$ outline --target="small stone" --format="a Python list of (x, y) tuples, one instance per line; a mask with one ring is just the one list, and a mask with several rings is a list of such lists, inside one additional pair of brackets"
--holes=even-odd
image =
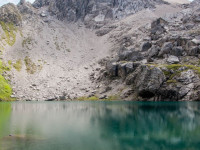
[(15, 96), (13, 95), (9, 96), (12, 98), (15, 98)]
[(104, 95), (99, 98), (100, 99), (107, 99), (108, 98), (107, 95)]
[(44, 11), (39, 15), (42, 17), (47, 17), (47, 13)]
[(176, 64), (180, 62), (178, 57), (176, 56), (170, 55), (167, 60), (168, 63), (172, 64)]

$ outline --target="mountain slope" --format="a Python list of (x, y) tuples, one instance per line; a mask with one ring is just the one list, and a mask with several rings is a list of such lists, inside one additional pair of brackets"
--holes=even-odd
[[(162, 84), (164, 83), (168, 90), (173, 89), (174, 83), (170, 84), (176, 79), (171, 79), (168, 85), (167, 75), (156, 65), (165, 65), (168, 55), (157, 58), (157, 55), (150, 57), (150, 50), (154, 47), (160, 49), (165, 42), (169, 42), (168, 36), (177, 31), (182, 31), (176, 26), (181, 26), (183, 18), (192, 14), (192, 9), (177, 5), (169, 4), (160, 0), (133, 0), (127, 0), (123, 1), (115, 0), (109, 0), (103, 1), (95, 0), (89, 1), (77, 0), (73, 1), (57, 0), (38, 0), (32, 5), (24, 2), (17, 6), (5, 5), (4, 7), (13, 8), (17, 11), (8, 11), (7, 15), (12, 15), (14, 19), (2, 20), (7, 27), (5, 31), (2, 24), (0, 29), (2, 37), (0, 43), (3, 51), (1, 57), (4, 65), (10, 69), (4, 71), (4, 76), (13, 88), (13, 93), (11, 97), (15, 97), (20, 100), (46, 100), (83, 99), (131, 99), (135, 98), (143, 100), (147, 98), (152, 100), (159, 96), (155, 91), (163, 90)], [(124, 69), (130, 73), (124, 76)], [(152, 87), (152, 91), (144, 87)], [(199, 80), (194, 72), (195, 79)], [(183, 88), (193, 89), (187, 86)], [(17, 23), (15, 17), (18, 17)], [(177, 59), (187, 58), (181, 57)], [(142, 83), (143, 79), (146, 83)], [(136, 97), (137, 93), (140, 97)], [(149, 64), (152, 67), (148, 68)], [(158, 19), (160, 17), (165, 19)]]

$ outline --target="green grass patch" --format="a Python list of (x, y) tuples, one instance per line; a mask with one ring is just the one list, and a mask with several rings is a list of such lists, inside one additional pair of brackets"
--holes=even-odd
[[(178, 64), (177, 64), (174, 64), (170, 65), (163, 65), (168, 69), (172, 69), (170, 70), (176, 71), (180, 68), (182, 67), (186, 67), (187, 68), (183, 71), (190, 69), (194, 71), (196, 72), (194, 73), (197, 73), (200, 77), (200, 67), (193, 65)], [(180, 72), (182, 72), (181, 70)]]
[(24, 60), (26, 67), (26, 69), (29, 74), (33, 74), (37, 71), (37, 67), (35, 63), (29, 58), (31, 57), (26, 56)]
[(6, 66), (0, 59), (0, 72), (1, 76), (5, 71), (10, 71), (12, 69), (8, 66)]
[(169, 65), (162, 65), (168, 69), (176, 71), (177, 70), (181, 67), (185, 66), (184, 65), (178, 64), (173, 64)]
[[(161, 65), (155, 64), (148, 64), (148, 66), (152, 66), (161, 68), (165, 67), (167, 69), (165, 70), (162, 69), (163, 72), (168, 79), (167, 83), (175, 83), (177, 82), (173, 79), (176, 75), (177, 76), (181, 74), (181, 72), (186, 71), (190, 69), (193, 70), (200, 78), (200, 67), (194, 65), (182, 64), (169, 64), (171, 65), (165, 64)], [(178, 70), (182, 67), (186, 67), (185, 68), (184, 70)]]
[(111, 100), (109, 101), (116, 100), (120, 100), (120, 96), (118, 95), (110, 95), (110, 97), (109, 95), (107, 99), (104, 100)]
[(0, 77), (0, 100), (12, 100), (11, 96), (12, 94), (12, 89), (10, 85), (6, 79), (5, 81), (5, 79), (1, 74)]
[(6, 23), (2, 21), (0, 21), (0, 24), (4, 32), (4, 33), (1, 38), (5, 40), (6, 41), (8, 45), (13, 46), (15, 44), (16, 40), (16, 33), (15, 33), (17, 30), (13, 23)]
[(177, 81), (173, 79), (169, 80), (167, 80), (167, 83), (170, 83), (168, 84), (173, 83), (177, 83)]
[(1, 54), (2, 52), (4, 49), (4, 48), (1, 44), (0, 46), (0, 50)]
[(106, 101), (119, 100), (120, 100), (120, 96), (118, 95), (112, 95), (108, 96), (108, 98), (102, 99), (101, 99), (97, 96), (88, 97), (84, 96), (77, 98), (77, 100), (82, 101), (95, 101), (99, 100)]
[(78, 98), (77, 99), (77, 100), (82, 101), (93, 101), (98, 100), (100, 99), (96, 96), (89, 97), (83, 96)]
[(22, 67), (22, 62), (20, 58), (19, 61), (18, 59), (14, 65), (13, 63), (13, 67), (18, 71), (21, 71)]
[(8, 60), (8, 64), (11, 65), (12, 65), (12, 60)]
[(15, 99), (11, 98), (12, 93), (12, 89), (10, 85), (6, 79), (2, 76), (3, 73), (7, 71), (10, 71), (10, 67), (7, 67), (0, 59), (0, 100), (7, 101), (9, 100), (10, 101)]

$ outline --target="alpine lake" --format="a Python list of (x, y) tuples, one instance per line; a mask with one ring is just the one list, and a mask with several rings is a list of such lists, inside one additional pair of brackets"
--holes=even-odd
[(64, 102), (0, 102), (0, 150), (200, 150), (200, 102), (137, 102), (115, 101), (68, 101)]

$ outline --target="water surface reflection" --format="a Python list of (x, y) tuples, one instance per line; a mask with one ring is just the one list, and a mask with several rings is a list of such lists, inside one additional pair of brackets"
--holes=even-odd
[(181, 103), (169, 103), (130, 102), (34, 102), (22, 102), (20, 103), (0, 103), (0, 142), (1, 150), (85, 150), (148, 150), (152, 149), (157, 150), (189, 150), (199, 150), (200, 144), (200, 103), (196, 102)]

